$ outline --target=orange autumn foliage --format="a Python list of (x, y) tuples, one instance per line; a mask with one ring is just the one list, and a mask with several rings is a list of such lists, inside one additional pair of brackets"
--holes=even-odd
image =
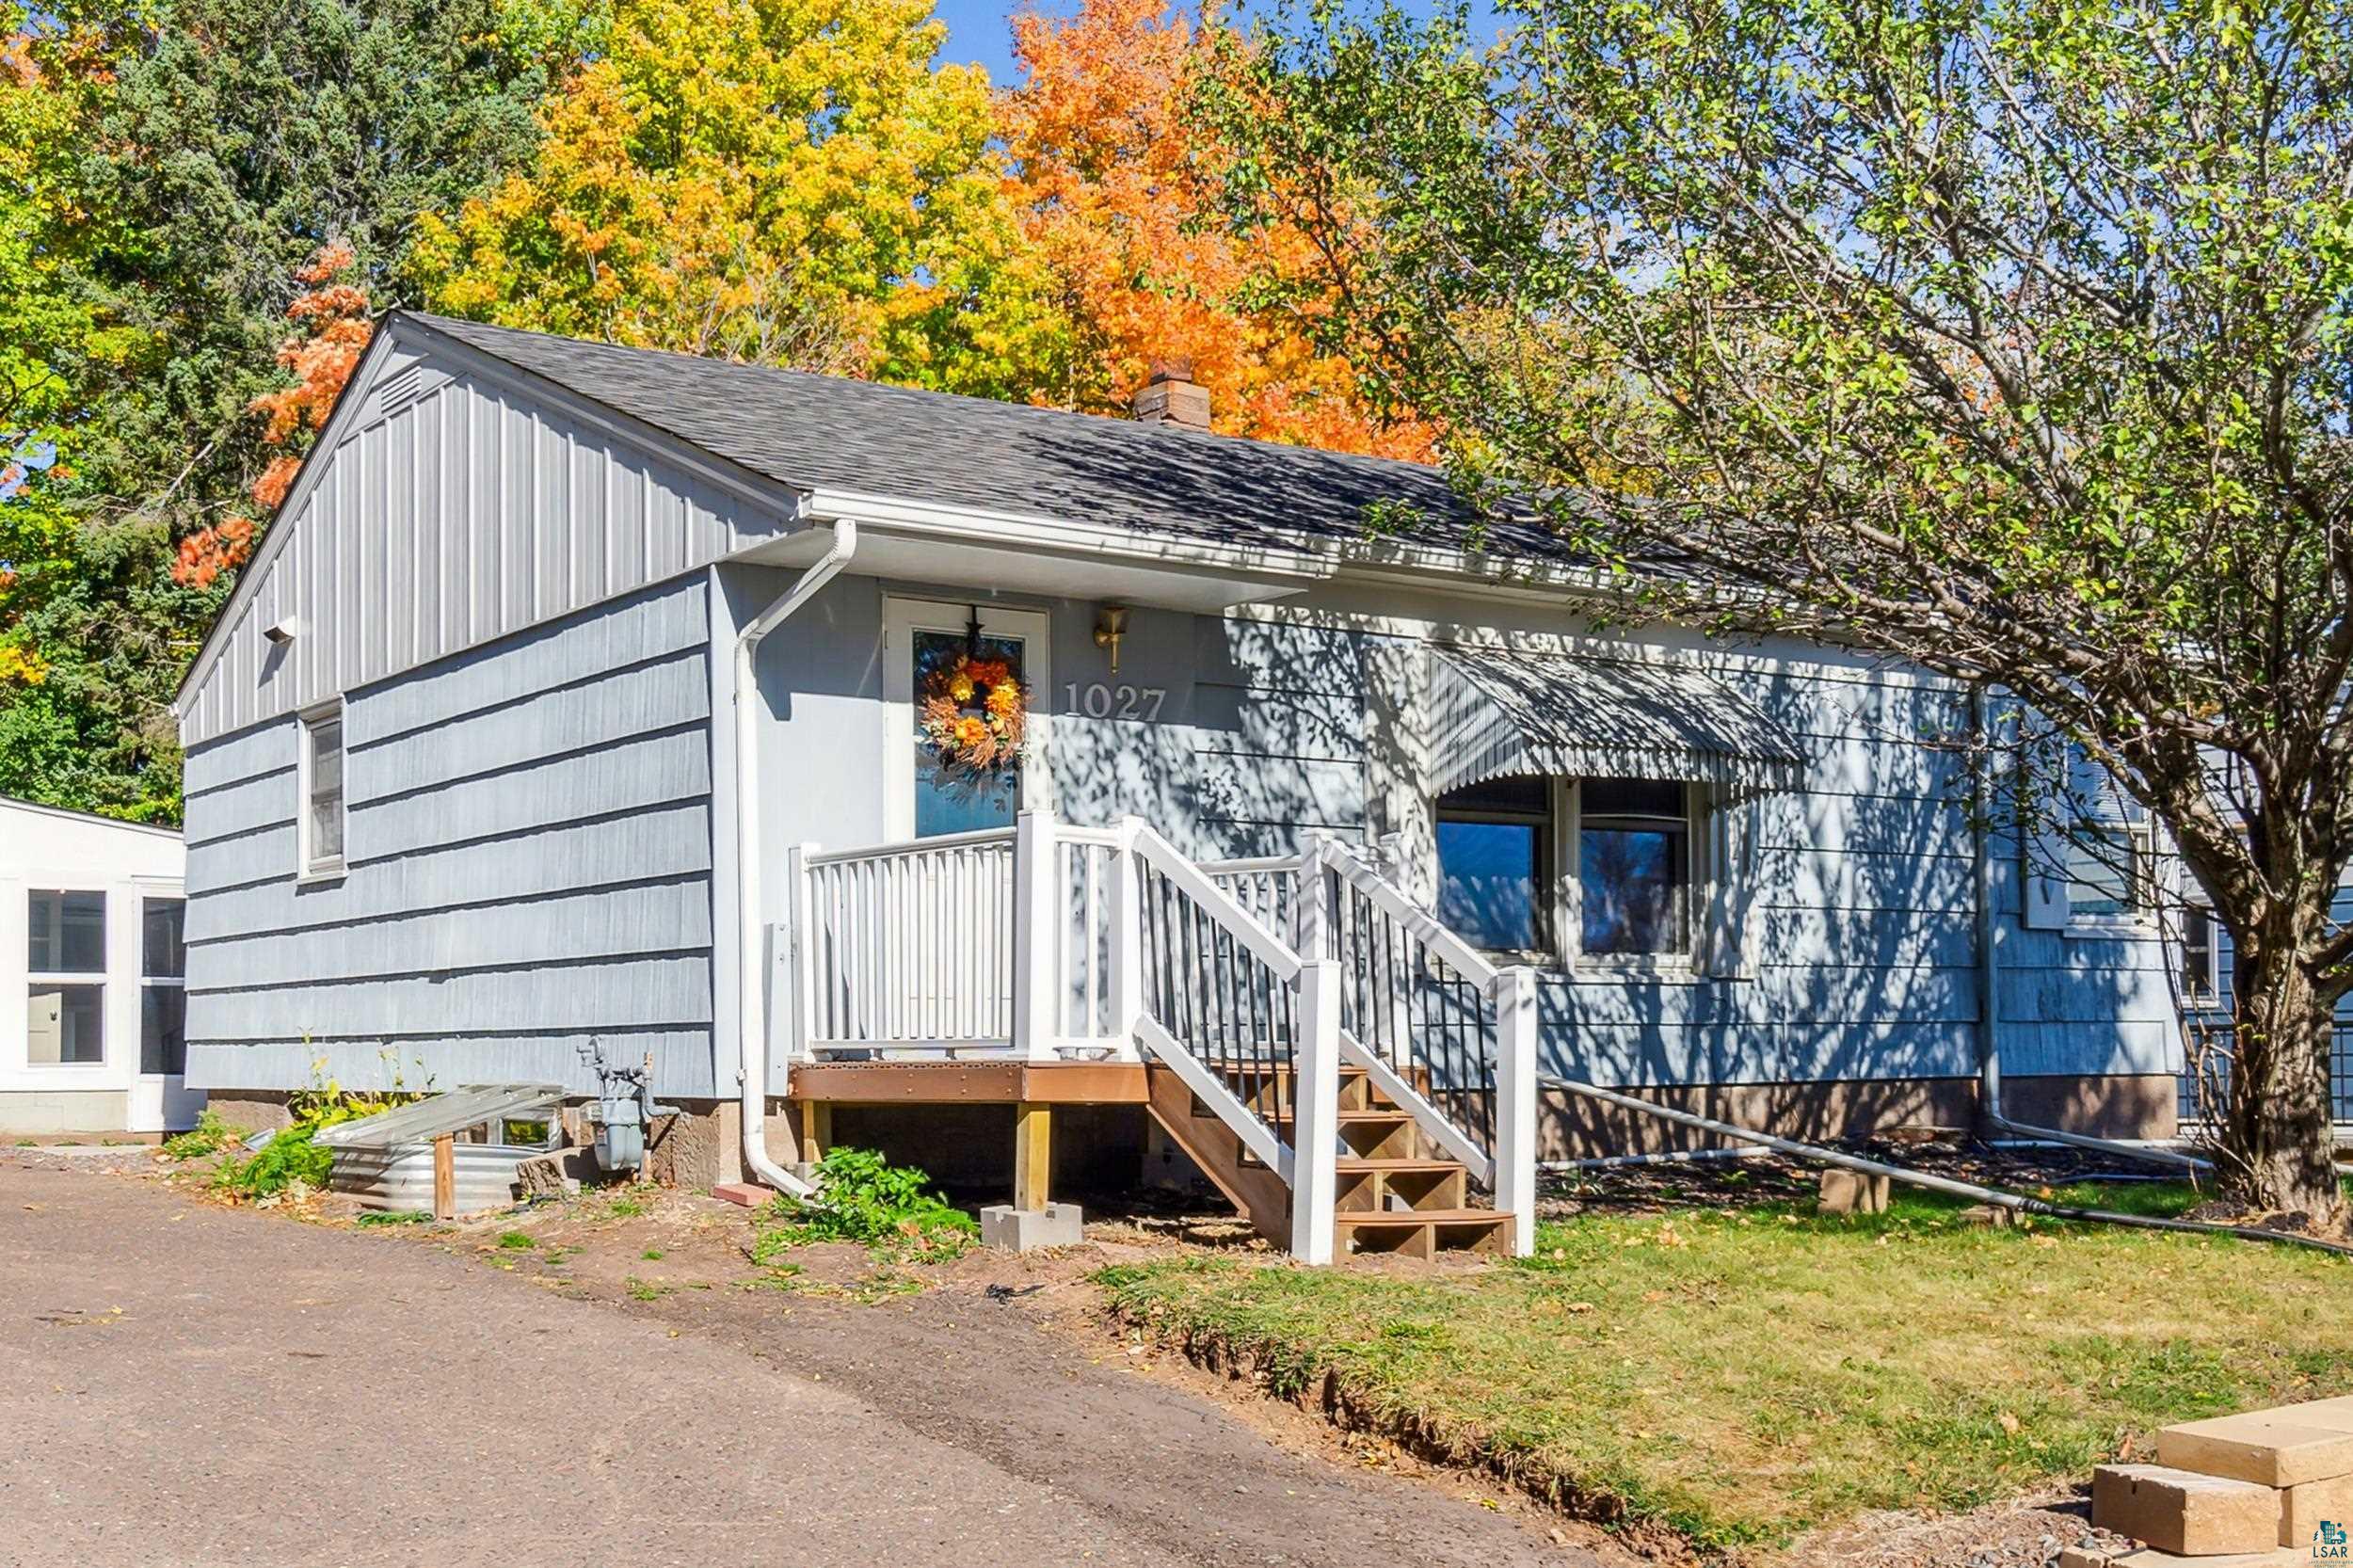
[(1106, 413), (1123, 413), (1155, 362), (1190, 361), (1193, 377), (1210, 392), (1212, 425), (1222, 433), (1420, 460), (1433, 458), (1436, 431), (1423, 420), (1386, 423), (1361, 399), (1349, 363), (1318, 351), (1298, 319), (1275, 311), (1242, 311), (1234, 300), (1255, 267), (1304, 276), (1310, 242), (1294, 229), (1264, 233), (1249, 252), (1215, 225), (1193, 221), (1208, 205), (1207, 173), (1218, 156), (1184, 115), (1191, 73), (1205, 67), (1209, 56), (1193, 24), (1160, 0), (1087, 0), (1070, 16), (1016, 15), (1014, 40), (1027, 80), (1000, 98), (1000, 118), (1024, 235), (1060, 282), (1080, 334), (1080, 361), (1068, 402)]
[[(294, 377), (290, 385), (254, 399), (252, 409), (266, 417), (262, 440), (274, 454), (249, 492), (263, 508), (276, 508), (289, 492), (310, 441), (325, 423), (373, 335), (367, 291), (344, 279), (357, 260), (349, 245), (339, 240), (323, 247), (295, 278), (307, 288), (290, 303), (286, 314), (296, 329), (280, 344), (277, 362)], [(248, 560), (261, 532), (252, 519), (233, 516), (184, 537), (171, 571), (176, 582), (200, 590)]]

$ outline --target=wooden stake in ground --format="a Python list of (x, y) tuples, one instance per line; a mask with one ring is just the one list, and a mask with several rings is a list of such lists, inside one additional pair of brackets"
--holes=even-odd
[(455, 1184), (454, 1134), (444, 1133), (435, 1140), (433, 1147), (433, 1212), (436, 1220), (455, 1220)]

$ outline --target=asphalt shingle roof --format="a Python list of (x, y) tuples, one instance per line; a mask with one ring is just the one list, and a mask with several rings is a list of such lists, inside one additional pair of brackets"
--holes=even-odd
[[(827, 488), (1121, 528), (1168, 537), (1261, 548), (1365, 539), (1369, 505), (1400, 502), (1420, 512), (1415, 542), (1460, 546), (1475, 515), (1433, 467), (671, 353), (634, 349), (417, 313), (417, 322), (763, 476), (796, 488)], [(1560, 546), (1539, 529), (1508, 525), (1490, 534), (1489, 549), (1559, 555)]]

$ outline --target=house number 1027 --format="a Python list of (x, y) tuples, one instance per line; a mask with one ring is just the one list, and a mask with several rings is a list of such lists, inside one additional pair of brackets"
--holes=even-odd
[(1124, 683), (1113, 686), (1099, 682), (1086, 683), (1065, 683), (1065, 712), (1079, 712), (1095, 719), (1116, 719), (1133, 722), (1156, 722), (1165, 699), (1166, 689), (1139, 687)]

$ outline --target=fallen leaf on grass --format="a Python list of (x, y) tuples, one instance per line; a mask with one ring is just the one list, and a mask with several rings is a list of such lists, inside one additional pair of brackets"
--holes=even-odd
[(2001, 1412), (1997, 1416), (1998, 1423), (2007, 1433), (2014, 1435), (2021, 1431), (2021, 1423), (2015, 1416), (2008, 1412)]

